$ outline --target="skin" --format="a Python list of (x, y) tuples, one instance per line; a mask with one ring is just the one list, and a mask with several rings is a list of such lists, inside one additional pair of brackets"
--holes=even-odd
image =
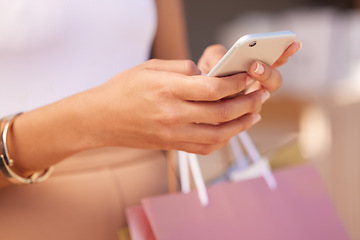
[[(10, 155), (15, 162), (13, 170), (24, 177), (46, 168), (73, 154), (86, 150), (109, 146), (121, 146), (146, 149), (182, 150), (199, 154), (208, 154), (226, 145), (231, 137), (247, 129), (261, 119), (258, 112), (263, 102), (269, 97), (269, 93), (281, 86), (281, 75), (275, 68), (283, 63), (300, 48), (300, 42), (294, 42), (278, 61), (271, 67), (260, 63), (264, 71), (260, 74), (255, 71), (259, 63), (254, 63), (249, 70), (249, 74), (245, 73), (223, 78), (207, 77), (200, 74), (208, 72), (227, 51), (220, 45), (209, 46), (197, 64), (189, 60), (180, 60), (190, 57), (186, 40), (184, 19), (180, 0), (157, 0), (159, 17), (158, 30), (154, 42), (153, 55), (154, 59), (116, 75), (105, 83), (97, 87), (23, 114), (17, 117), (8, 135), (8, 148)], [(258, 87), (249, 94), (219, 101), (225, 97), (235, 94), (247, 87), (249, 75), (258, 81)], [(9, 185), (8, 181), (0, 174), (0, 188)]]

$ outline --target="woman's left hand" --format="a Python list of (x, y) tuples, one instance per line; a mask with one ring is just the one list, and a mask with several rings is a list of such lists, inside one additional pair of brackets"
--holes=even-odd
[[(247, 74), (247, 78), (256, 80), (256, 84), (251, 88), (254, 89), (265, 88), (267, 91), (272, 92), (276, 90), (281, 86), (282, 82), (282, 77), (280, 73), (276, 68), (286, 63), (290, 57), (296, 53), (301, 47), (301, 43), (299, 41), (295, 40), (284, 52), (275, 63), (271, 67), (259, 61), (254, 62), (249, 68), (247, 73), (241, 73), (237, 75)], [(206, 48), (198, 63), (198, 67), (203, 73), (207, 74), (217, 63), (224, 55), (226, 51), (225, 47), (217, 44), (218, 45), (213, 45)]]

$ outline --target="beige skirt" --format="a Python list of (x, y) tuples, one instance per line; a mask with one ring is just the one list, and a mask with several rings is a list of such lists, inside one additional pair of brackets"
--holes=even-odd
[(12, 240), (33, 239), (41, 240), (58, 239), (70, 239), (85, 240), (95, 239), (108, 240), (117, 239), (117, 233), (126, 223), (124, 212), (125, 207), (138, 204), (141, 198), (148, 196), (167, 192), (167, 168), (165, 155), (162, 151), (142, 150), (123, 148), (108, 148), (85, 152), (67, 159), (56, 165), (56, 169), (50, 179), (43, 183), (26, 186), (13, 186), (0, 190), (0, 239)]

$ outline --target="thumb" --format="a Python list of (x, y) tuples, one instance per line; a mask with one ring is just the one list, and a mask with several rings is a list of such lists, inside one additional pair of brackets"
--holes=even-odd
[(227, 50), (226, 49), (223, 45), (219, 44), (215, 44), (217, 45), (212, 45), (206, 48), (203, 53), (199, 60), (198, 65), (198, 67), (202, 73), (208, 74), (210, 71), (219, 61), (225, 54)]

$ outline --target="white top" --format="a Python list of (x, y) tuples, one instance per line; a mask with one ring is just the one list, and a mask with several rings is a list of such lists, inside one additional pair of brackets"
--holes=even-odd
[(149, 57), (156, 26), (156, 9), (154, 0), (32, 0), (0, 0), (0, 86), (1, 92), (0, 117), (21, 111), (28, 111), (98, 85), (104, 83), (117, 73), (146, 61)]

